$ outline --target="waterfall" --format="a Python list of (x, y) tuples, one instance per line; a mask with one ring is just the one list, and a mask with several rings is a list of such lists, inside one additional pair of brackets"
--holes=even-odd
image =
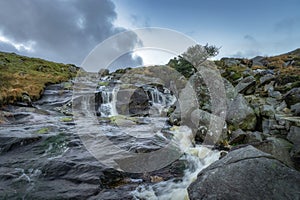
[(108, 117), (118, 115), (117, 108), (116, 110), (117, 93), (119, 89), (118, 87), (114, 87), (113, 89), (105, 87), (101, 92), (101, 104), (99, 108), (98, 109), (100, 110), (98, 110), (102, 117)]
[(163, 91), (160, 91), (157, 87), (145, 86), (143, 88), (147, 93), (149, 100), (153, 109), (152, 110), (152, 115), (154, 114), (161, 115), (163, 111), (167, 112), (167, 109), (172, 105), (175, 103), (176, 99), (171, 93), (171, 91), (166, 88), (163, 88)]
[(219, 159), (220, 152), (215, 150), (211, 150), (210, 146), (197, 145), (193, 148), (192, 141), (192, 132), (187, 126), (183, 126), (178, 128), (178, 130), (174, 131), (173, 130), (174, 138), (177, 141), (180, 148), (184, 153), (181, 159), (187, 160), (189, 164), (188, 168), (185, 171), (183, 176), (182, 181), (178, 181), (170, 180), (161, 182), (151, 185), (144, 185), (137, 187), (135, 191), (132, 192), (134, 199), (139, 200), (139, 199), (156, 200), (188, 200), (187, 187), (196, 179), (199, 172), (214, 162)]
[[(146, 86), (142, 86), (142, 88), (146, 93), (148, 97), (150, 105), (151, 105), (150, 110), (149, 112), (150, 116), (161, 116), (162, 114), (167, 112), (169, 107), (175, 103), (176, 99), (177, 98), (173, 95), (172, 95), (171, 91), (165, 88), (159, 89), (155, 86), (145, 85)], [(116, 87), (104, 86), (99, 87), (99, 91), (101, 95), (100, 99), (95, 99), (98, 101), (96, 110), (100, 113), (100, 116), (104, 117), (108, 117), (118, 115), (118, 113), (116, 107), (117, 96), (119, 89), (118, 85), (114, 85)]]

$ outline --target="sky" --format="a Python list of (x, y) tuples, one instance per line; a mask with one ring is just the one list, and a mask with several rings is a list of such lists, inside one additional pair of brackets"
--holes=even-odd
[[(209, 44), (221, 47), (220, 52), (216, 59), (223, 57), (241, 57), (250, 58), (258, 55), (270, 56), (288, 52), (300, 47), (300, 0), (294, 0), (199, 0), (78, 0), (0, 0), (0, 51), (13, 52), (33, 57), (39, 57), (54, 61), (80, 65), (89, 53), (99, 44), (108, 38), (124, 31), (138, 28), (153, 27), (165, 28), (179, 32), (194, 40), (201, 45)], [(175, 55), (159, 51), (137, 52), (132, 51), (111, 62), (117, 67), (146, 64), (162, 64)], [(136, 34), (130, 34), (129, 36), (122, 38), (114, 48), (117, 52), (124, 47), (134, 50), (137, 46), (141, 46), (143, 43)], [(163, 39), (157, 36), (158, 41)]]

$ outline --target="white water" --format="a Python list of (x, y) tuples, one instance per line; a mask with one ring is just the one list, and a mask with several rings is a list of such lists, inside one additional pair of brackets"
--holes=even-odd
[(136, 200), (144, 199), (151, 200), (188, 200), (187, 188), (192, 182), (196, 180), (198, 173), (212, 163), (219, 159), (220, 153), (211, 149), (210, 147), (201, 145), (197, 145), (193, 147), (191, 138), (191, 132), (188, 127), (179, 127), (177, 131), (173, 131), (175, 138), (179, 143), (179, 147), (184, 153), (181, 159), (187, 160), (189, 167), (185, 170), (184, 175), (181, 181), (174, 182), (174, 180), (170, 180), (157, 183), (153, 185), (146, 185), (140, 186), (132, 193)]
[[(148, 113), (152, 116), (161, 116), (163, 112), (166, 113), (169, 107), (175, 103), (176, 99), (167, 88), (162, 92), (160, 91), (155, 87), (146, 86), (142, 88), (147, 92), (147, 93), (149, 101), (151, 104), (150, 113)], [(119, 115), (118, 114), (116, 107), (117, 96), (119, 89), (118, 85), (117, 87), (116, 85), (113, 89), (103, 86), (100, 87), (101, 91), (102, 103), (99, 109), (99, 113), (100, 112), (102, 117), (107, 117)]]
[[(171, 93), (168, 89), (165, 88), (163, 92), (160, 91), (156, 88), (158, 87), (144, 87), (145, 91), (147, 91), (148, 95), (148, 97), (154, 109), (152, 109), (152, 113), (149, 114), (154, 115), (161, 115), (163, 111), (164, 112), (167, 112), (167, 109), (172, 105), (175, 103), (176, 99)], [(158, 112), (155, 112), (156, 111)]]
[[(167, 181), (164, 181), (150, 185), (140, 185), (132, 194), (136, 200), (144, 199), (151, 200), (188, 200), (187, 188), (196, 179), (199, 172), (220, 158), (220, 151), (212, 150), (210, 146), (198, 145), (194, 146), (192, 131), (186, 126), (181, 127), (175, 127), (171, 132), (173, 135), (173, 139), (182, 152), (184, 153), (181, 159), (186, 160), (188, 164), (188, 167), (185, 171), (181, 181), (176, 181), (172, 179)], [(149, 100), (151, 103), (154, 111), (153, 116), (159, 116), (171, 106), (175, 103), (176, 99), (168, 90), (161, 92), (155, 87), (147, 86), (143, 88), (147, 92)], [(104, 89), (102, 93), (102, 104), (100, 108), (101, 116), (114, 116), (118, 114), (116, 107), (116, 98), (118, 90), (115, 88), (110, 91)], [(159, 131), (151, 134), (151, 135), (160, 133)], [(136, 133), (131, 130), (127, 130), (131, 133)], [(139, 135), (134, 135), (135, 137), (139, 137)], [(144, 138), (146, 134), (142, 134)]]
[(119, 89), (118, 87), (114, 87), (113, 90), (108, 89), (104, 89), (102, 92), (102, 103), (99, 109), (100, 112), (102, 117), (107, 117), (114, 116), (118, 115), (117, 108), (116, 110), (117, 93)]

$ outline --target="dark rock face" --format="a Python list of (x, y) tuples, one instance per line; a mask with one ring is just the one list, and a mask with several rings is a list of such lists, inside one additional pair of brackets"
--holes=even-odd
[(296, 116), (300, 116), (300, 103), (297, 103), (291, 106), (291, 110)]
[(300, 88), (294, 88), (292, 89), (286, 93), (283, 97), (285, 100), (288, 106), (290, 107), (290, 106), (300, 102)]
[(256, 125), (256, 116), (253, 110), (243, 96), (239, 94), (231, 103), (227, 113), (226, 120), (229, 124), (231, 124), (236, 127), (239, 127), (244, 130), (254, 130), (254, 129)]
[(293, 161), (294, 161), (296, 166), (295, 166), (299, 171), (300, 169), (300, 134), (300, 128), (295, 126), (292, 126), (287, 136), (287, 139), (293, 143), (294, 145), (290, 153)]
[(249, 76), (243, 79), (237, 84), (235, 88), (236, 88), (237, 92), (249, 95), (250, 94), (251, 94), (255, 91), (255, 87), (256, 81), (254, 77), (253, 76)]
[(281, 138), (269, 137), (264, 141), (254, 146), (265, 153), (268, 153), (275, 157), (277, 160), (281, 161), (287, 165), (291, 167), (294, 167), (290, 157), (289, 155), (289, 151), (290, 151), (293, 145), (287, 141)]
[(300, 183), (300, 173), (288, 167), (268, 154), (262, 152), (251, 146), (248, 146), (228, 153), (225, 157), (209, 166), (200, 173), (196, 181), (189, 186), (188, 191), (190, 200), (211, 199), (222, 199), (226, 200), (237, 199), (285, 199), (299, 199)]
[(147, 115), (150, 107), (149, 102), (148, 96), (146, 92), (141, 88), (137, 88), (139, 89), (136, 89), (130, 99), (129, 109), (129, 113), (133, 115), (138, 115), (138, 116), (142, 115)]
[(260, 79), (260, 85), (266, 84), (275, 79), (275, 76), (271, 74), (269, 74), (262, 76)]
[(138, 88), (134, 89), (123, 89), (119, 91), (118, 90), (117, 98), (117, 102), (116, 106), (118, 113), (123, 115), (138, 116), (144, 116), (148, 114), (150, 108), (148, 96), (146, 92), (141, 88)]

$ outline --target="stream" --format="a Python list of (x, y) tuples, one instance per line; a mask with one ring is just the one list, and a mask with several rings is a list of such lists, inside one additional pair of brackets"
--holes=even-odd
[(220, 151), (212, 150), (212, 146), (206, 146), (194, 143), (191, 129), (186, 126), (169, 126), (167, 114), (169, 108), (175, 103), (176, 99), (168, 89), (154, 85), (124, 85), (119, 82), (114, 82), (108, 77), (104, 77), (96, 88), (94, 83), (89, 83), (75, 93), (67, 87), (71, 82), (47, 86), (42, 99), (33, 103), (33, 108), (22, 105), (6, 106), (1, 115), (6, 123), (0, 124), (0, 199), (124, 199), (177, 200), (188, 199), (187, 188), (201, 170), (220, 158)]

